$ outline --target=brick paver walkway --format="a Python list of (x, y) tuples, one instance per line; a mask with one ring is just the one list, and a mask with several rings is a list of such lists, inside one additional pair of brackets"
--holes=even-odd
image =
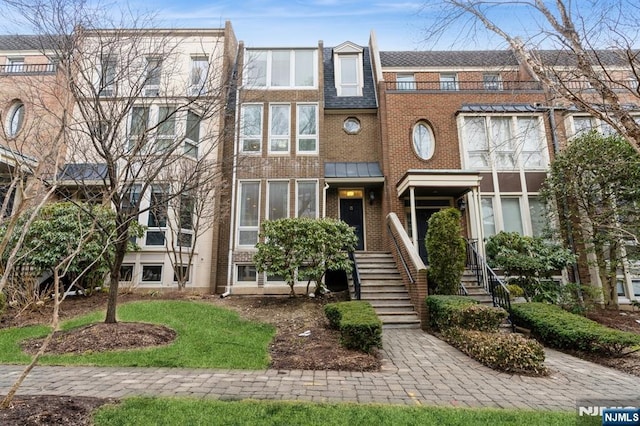
[[(52, 366), (36, 367), (20, 389), (19, 394), (79, 395), (101, 397), (119, 397), (135, 395), (185, 396), (226, 399), (241, 399), (245, 398), (369, 403), (418, 404), (458, 406), (574, 410), (578, 399), (619, 399), (640, 398), (640, 378), (601, 366), (555, 351), (547, 349), (547, 363), (553, 374), (545, 378), (532, 378), (499, 373), (481, 365), (435, 337), (419, 330), (385, 329), (383, 337), (385, 362), (382, 371), (371, 373), (330, 371), (274, 370), (253, 371), (151, 368), (60, 367)], [(0, 365), (0, 393), (4, 393), (22, 370), (22, 366)]]

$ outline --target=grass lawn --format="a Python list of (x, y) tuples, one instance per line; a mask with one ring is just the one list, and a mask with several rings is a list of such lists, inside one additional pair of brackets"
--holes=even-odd
[(94, 416), (95, 426), (152, 425), (209, 425), (214, 424), (239, 425), (393, 425), (525, 425), (529, 426), (576, 425), (576, 412), (550, 412), (515, 410), (481, 409), (472, 409), (414, 406), (410, 407), (389, 405), (323, 404), (300, 402), (254, 401), (228, 401), (158, 398), (131, 398), (123, 401), (120, 405), (102, 407)]
[[(209, 368), (264, 369), (269, 365), (268, 345), (275, 333), (275, 328), (270, 325), (242, 320), (236, 312), (203, 303), (190, 301), (170, 301), (160, 300), (128, 303), (118, 306), (118, 320), (128, 322), (145, 322), (165, 325), (176, 331), (178, 337), (171, 345), (137, 350), (96, 353), (88, 353), (80, 355), (45, 355), (40, 360), (39, 364), (73, 365)], [(20, 350), (19, 342), (27, 338), (44, 336), (49, 332), (49, 327), (39, 326), (0, 330), (0, 363), (27, 363), (31, 358)], [(104, 320), (104, 312), (98, 311), (92, 314), (66, 321), (63, 325), (64, 330)]]

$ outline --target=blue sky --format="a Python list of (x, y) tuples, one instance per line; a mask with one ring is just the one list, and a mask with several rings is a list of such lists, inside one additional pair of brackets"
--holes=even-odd
[(159, 0), (159, 17), (170, 26), (193, 27), (221, 26), (226, 19), (231, 21), (238, 38), (245, 41), (247, 46), (302, 46), (315, 45), (319, 40), (323, 40), (326, 46), (333, 46), (347, 40), (360, 44), (367, 44), (371, 29), (375, 30), (380, 47), (386, 50), (412, 50), (423, 48), (420, 42), (424, 25), (424, 17), (419, 16), (424, 4), (420, 1), (397, 1), (325, 0), (297, 1), (266, 1), (262, 0), (210, 1), (193, 0), (187, 3)]

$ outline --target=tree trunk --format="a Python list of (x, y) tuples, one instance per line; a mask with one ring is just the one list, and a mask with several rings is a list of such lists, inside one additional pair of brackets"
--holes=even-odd
[(117, 323), (116, 314), (120, 273), (120, 268), (127, 250), (128, 240), (128, 227), (126, 227), (125, 236), (119, 235), (115, 247), (114, 260), (111, 266), (109, 290), (108, 299), (108, 303), (106, 312), (105, 323), (113, 324)]

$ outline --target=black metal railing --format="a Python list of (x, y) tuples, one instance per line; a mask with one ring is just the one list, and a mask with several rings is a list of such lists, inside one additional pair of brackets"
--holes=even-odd
[(494, 306), (500, 307), (506, 310), (510, 313), (511, 311), (510, 296), (509, 291), (502, 280), (496, 274), (493, 269), (489, 267), (484, 259), (478, 252), (476, 240), (466, 240), (467, 246), (467, 267), (473, 271), (479, 284), (491, 295)]
[(57, 64), (53, 63), (49, 63), (45, 64), (10, 64), (0, 65), (0, 75), (21, 75), (46, 74), (54, 74), (57, 70)]
[(402, 251), (399, 246), (395, 236), (392, 230), (390, 225), (387, 225), (387, 229), (391, 237), (391, 239), (394, 245), (399, 258), (400, 259), (404, 269), (411, 284), (416, 283), (413, 277), (407, 264)]
[(539, 81), (442, 81), (388, 81), (384, 83), (387, 91), (393, 91), (405, 92), (422, 91), (455, 92), (465, 91), (488, 92), (540, 91), (544, 88)]
[(356, 300), (361, 300), (361, 286), (359, 270), (357, 262), (354, 251), (349, 251), (348, 256), (352, 263), (352, 277), (354, 288), (354, 296)]

